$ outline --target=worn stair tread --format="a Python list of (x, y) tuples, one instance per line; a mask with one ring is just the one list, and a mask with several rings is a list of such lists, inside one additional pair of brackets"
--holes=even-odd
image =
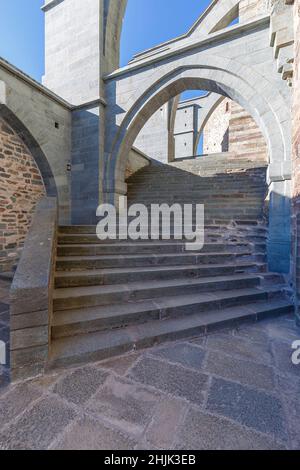
[[(203, 253), (196, 251), (187, 251), (183, 253), (169, 253), (163, 254), (159, 253), (151, 254), (137, 254), (119, 255), (121, 254), (113, 255), (90, 255), (62, 256), (58, 256), (56, 261), (66, 261), (91, 260), (95, 259), (98, 260), (124, 260), (135, 259), (137, 260), (145, 258), (148, 259), (157, 259), (161, 258), (170, 259), (187, 257), (220, 256), (243, 256), (252, 255), (251, 249), (250, 251), (222, 252), (215, 252)], [(255, 253), (263, 255), (265, 253)]]
[[(58, 248), (91, 248), (95, 247), (104, 246), (107, 248), (112, 247), (110, 248), (115, 249), (118, 247), (131, 247), (140, 248), (144, 247), (167, 246), (175, 246), (182, 245), (184, 249), (187, 241), (183, 240), (164, 240), (166, 241), (158, 240), (148, 241), (126, 242), (127, 241), (121, 242), (119, 241), (116, 243), (101, 245), (101, 240), (99, 240), (99, 243), (89, 243), (65, 244), (58, 244)], [(224, 240), (223, 242), (205, 242), (205, 246), (219, 247), (220, 246), (227, 246), (231, 247), (238, 246), (246, 246), (248, 247), (252, 245), (252, 242), (246, 241), (242, 241), (232, 242)]]
[(186, 270), (209, 269), (236, 268), (237, 270), (251, 267), (255, 267), (262, 268), (267, 264), (254, 261), (242, 262), (239, 261), (238, 263), (218, 264), (202, 264), (199, 266), (195, 266), (195, 264), (191, 264), (175, 266), (162, 266), (158, 265), (146, 267), (107, 268), (99, 269), (87, 270), (65, 271), (57, 271), (55, 274), (55, 278), (64, 278), (81, 277), (79, 276), (87, 277), (91, 276), (130, 273), (158, 272), (163, 272), (176, 271), (181, 272)]
[(146, 323), (130, 326), (120, 329), (110, 330), (84, 334), (72, 337), (62, 338), (53, 340), (51, 347), (50, 367), (82, 362), (86, 360), (99, 360), (141, 347), (142, 348), (150, 344), (166, 339), (173, 339), (177, 336), (182, 338), (196, 334), (203, 328), (203, 334), (211, 326), (215, 326), (223, 323), (245, 319), (251, 319), (256, 320), (258, 315), (266, 313), (270, 313), (274, 310), (288, 308), (292, 308), (292, 304), (288, 301), (282, 300), (277, 300), (261, 303), (251, 303), (241, 306), (206, 312), (178, 318), (158, 321), (150, 321)]
[[(233, 292), (237, 295), (237, 293), (241, 296), (246, 296), (266, 292), (261, 290), (249, 289), (241, 289), (236, 291), (231, 291), (230, 295), (226, 295), (226, 292), (217, 293), (183, 295), (176, 297), (167, 297), (112, 305), (81, 308), (63, 311), (54, 312), (52, 327), (71, 325), (75, 323), (82, 323), (99, 319), (112, 319), (116, 317), (125, 317), (129, 315), (145, 312), (151, 312), (154, 310), (162, 310), (168, 307), (171, 308), (198, 304), (200, 309), (201, 303), (205, 303), (218, 300), (227, 299), (234, 296)], [(266, 303), (272, 305), (273, 301)], [(277, 303), (282, 301), (276, 300)]]
[(260, 275), (256, 273), (252, 274), (239, 274), (224, 276), (218, 276), (192, 279), (184, 278), (164, 280), (157, 280), (133, 282), (125, 284), (117, 284), (93, 286), (75, 287), (59, 288), (55, 289), (53, 295), (54, 300), (59, 299), (72, 298), (120, 292), (131, 291), (145, 290), (147, 289), (152, 290), (156, 288), (165, 288), (177, 286), (186, 286), (206, 284), (214, 284), (220, 282), (247, 280), (260, 279)]

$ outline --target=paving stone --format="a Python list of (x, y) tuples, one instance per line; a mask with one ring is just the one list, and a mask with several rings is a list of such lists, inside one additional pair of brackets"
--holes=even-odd
[(300, 340), (300, 328), (296, 326), (296, 322), (294, 318), (288, 318), (280, 319), (279, 317), (278, 322), (271, 322), (267, 323), (264, 327), (268, 334), (270, 338), (274, 340), (278, 339), (279, 340), (290, 342), (297, 340)]
[(146, 439), (152, 447), (159, 449), (171, 449), (174, 442), (176, 428), (179, 426), (186, 410), (186, 404), (182, 400), (166, 398), (159, 403), (151, 422), (151, 423), (146, 432)]
[(230, 418), (246, 426), (253, 428), (258, 431), (274, 436), (282, 441), (286, 440), (287, 436), (284, 424), (284, 420), (282, 404), (278, 398), (264, 392), (254, 390), (244, 386), (220, 379), (213, 379), (212, 385), (209, 393), (207, 407), (208, 411)]
[(278, 391), (282, 393), (285, 397), (287, 395), (296, 396), (294, 397), (300, 396), (300, 377), (290, 375), (286, 376), (277, 374), (276, 377), (277, 387)]
[(51, 397), (47, 397), (35, 403), (32, 408), (28, 410), (15, 422), (7, 427), (4, 431), (0, 432), (0, 448), (7, 450), (14, 449), (12, 450), (27, 449), (42, 450), (46, 449), (57, 436), (76, 416), (75, 411), (70, 407), (56, 398)]
[(222, 351), (227, 354), (240, 356), (242, 358), (264, 363), (269, 365), (272, 361), (272, 357), (269, 348), (269, 344), (254, 343), (250, 341), (235, 336), (229, 337), (223, 334), (215, 334), (207, 337), (207, 348)]
[(272, 391), (275, 385), (274, 378), (274, 373), (272, 368), (263, 364), (256, 363), (242, 360), (223, 354), (223, 353), (211, 351), (208, 355), (205, 364), (205, 370), (210, 373), (239, 382), (243, 384)]
[(299, 395), (285, 395), (283, 398), (284, 402), (288, 425), (291, 443), (292, 443), (292, 448), (299, 450), (300, 448), (300, 406)]
[(179, 343), (177, 344), (168, 346), (168, 347), (154, 351), (154, 355), (157, 355), (170, 361), (175, 363), (179, 363), (185, 366), (197, 369), (201, 369), (205, 355), (205, 351), (199, 347), (191, 345), (187, 343)]
[(0, 398), (0, 429), (6, 424), (15, 418), (27, 408), (32, 402), (36, 400), (41, 396), (41, 392), (25, 384), (21, 384), (6, 390), (9, 392)]
[(256, 326), (250, 325), (238, 327), (234, 332), (234, 335), (238, 336), (247, 340), (248, 340), (264, 344), (268, 344), (269, 338), (269, 337), (266, 331), (258, 324), (254, 325)]
[(108, 375), (107, 373), (92, 367), (87, 366), (76, 370), (68, 374), (59, 381), (55, 386), (53, 391), (67, 400), (76, 404), (84, 404), (98, 389), (102, 385), (103, 385)]
[(122, 379), (111, 377), (90, 401), (87, 406), (90, 412), (100, 414), (114, 424), (118, 426), (128, 433), (134, 434), (138, 434), (142, 433), (145, 427), (149, 422), (160, 397), (158, 393), (154, 393), (138, 385)]
[(144, 384), (152, 386), (164, 392), (172, 394), (176, 396), (181, 397), (196, 403), (201, 404), (204, 398), (204, 393), (208, 385), (208, 376), (197, 371), (191, 371), (181, 366), (168, 363), (147, 357), (143, 357), (131, 370), (129, 376), (135, 380)]
[(114, 358), (104, 361), (105, 362), (102, 361), (97, 364), (100, 368), (108, 369), (114, 372), (118, 375), (123, 376), (127, 373), (128, 369), (136, 362), (141, 355), (142, 354), (136, 353), (133, 354), (125, 355), (121, 357)]
[(30, 383), (31, 386), (38, 387), (45, 390), (46, 391), (52, 390), (54, 386), (61, 378), (61, 374), (58, 372), (55, 373), (47, 374), (32, 380)]
[(294, 365), (292, 361), (292, 356), (295, 351), (292, 347), (292, 342), (284, 342), (276, 340), (272, 342), (272, 346), (271, 346), (274, 359), (276, 366), (282, 374), (291, 374), (296, 376), (300, 378), (300, 365)]
[(176, 448), (182, 450), (269, 450), (284, 449), (283, 444), (277, 442), (273, 439), (262, 435), (222, 418), (203, 413), (197, 410), (190, 409), (184, 421), (179, 429)]
[(195, 344), (199, 346), (203, 346), (204, 347), (206, 343), (207, 339), (207, 337), (203, 335), (204, 336), (202, 336), (198, 338), (192, 339), (190, 342), (191, 344)]
[(73, 425), (72, 425), (54, 448), (58, 450), (133, 450), (136, 444), (136, 442), (131, 438), (115, 430), (110, 429), (103, 423), (86, 416)]

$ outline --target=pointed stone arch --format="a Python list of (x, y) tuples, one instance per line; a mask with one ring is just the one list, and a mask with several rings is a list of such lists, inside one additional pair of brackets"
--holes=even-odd
[[(249, 67), (240, 65), (232, 60), (229, 62), (219, 57), (206, 56), (205, 64), (200, 66), (195, 64), (179, 67), (157, 79), (154, 73), (151, 77), (152, 85), (145, 90), (131, 95), (128, 112), (123, 115), (122, 123), (115, 128), (116, 132), (111, 138), (111, 149), (107, 154), (105, 182), (106, 192), (113, 193), (118, 192), (124, 181), (124, 174), (127, 155), (136, 137), (145, 123), (158, 108), (168, 101), (184, 91), (190, 89), (201, 89), (217, 93), (230, 98), (249, 112), (257, 123), (265, 137), (268, 146), (270, 159), (270, 167), (269, 171), (270, 179), (277, 172), (289, 171), (290, 159), (290, 135), (286, 131), (285, 127), (290, 115), (283, 96), (278, 93), (275, 98), (273, 89), (273, 100), (268, 99), (268, 83), (264, 83), (263, 77), (255, 77), (256, 72)], [(115, 182), (119, 189), (111, 187)], [(126, 193), (124, 186), (121, 192)], [(251, 76), (251, 80), (246, 79)], [(260, 91), (265, 90), (265, 94)]]

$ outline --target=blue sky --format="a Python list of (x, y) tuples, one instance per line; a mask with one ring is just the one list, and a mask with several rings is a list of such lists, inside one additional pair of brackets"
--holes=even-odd
[[(134, 54), (148, 48), (186, 32), (202, 12), (209, 4), (211, 0), (128, 0), (128, 5), (124, 22), (121, 47), (121, 65), (127, 64)], [(0, 56), (4, 58), (40, 82), (44, 71), (44, 22), (43, 13), (40, 9), (44, 2), (43, 0), (0, 0)]]

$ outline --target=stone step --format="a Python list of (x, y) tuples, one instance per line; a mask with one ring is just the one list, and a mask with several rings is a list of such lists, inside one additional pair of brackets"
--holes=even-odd
[[(260, 223), (256, 220), (250, 220), (246, 221), (239, 221), (235, 227), (227, 227), (227, 224), (222, 223), (216, 224), (205, 224), (205, 231), (218, 232), (225, 230), (234, 230), (238, 229), (240, 231), (255, 233), (259, 232), (262, 233), (267, 233), (268, 227)], [(59, 226), (58, 233), (62, 235), (78, 235), (82, 234), (87, 235), (96, 233), (96, 225), (68, 225), (66, 226)]]
[(73, 364), (79, 364), (89, 361), (97, 361), (119, 355), (128, 352), (153, 346), (157, 343), (207, 334), (221, 327), (233, 326), (242, 321), (254, 322), (268, 317), (286, 314), (292, 311), (293, 307), (287, 300), (268, 300), (267, 302), (257, 303), (248, 303), (242, 306), (226, 308), (221, 311), (219, 309), (191, 314), (187, 316), (158, 321), (154, 320), (146, 323), (129, 326), (121, 329), (101, 331), (70, 337), (65, 337), (53, 340), (51, 349), (50, 368), (67, 366)]
[(261, 262), (265, 262), (265, 253), (254, 254), (247, 249), (245, 252), (227, 253), (211, 253), (191, 252), (171, 254), (126, 255), (113, 255), (91, 256), (71, 256), (57, 257), (56, 267), (58, 271), (65, 270), (100, 269), (106, 268), (154, 266), (176, 266), (190, 264), (200, 265), (201, 264), (219, 264), (225, 262), (254, 261)]
[[(57, 254), (59, 257), (68, 256), (86, 256), (109, 255), (118, 255), (116, 254), (127, 255), (132, 254), (136, 255), (145, 253), (152, 254), (186, 253), (186, 243), (180, 240), (168, 241), (164, 243), (155, 241), (143, 242), (141, 241), (137, 243), (131, 242), (120, 242), (102, 244), (99, 239), (97, 244), (66, 244), (58, 245), (57, 250)], [(264, 249), (265, 245), (261, 244), (257, 245), (251, 245), (250, 242), (241, 242), (237, 241), (233, 243), (223, 241), (219, 243), (205, 243), (200, 253), (235, 252), (249, 250), (252, 252)]]
[[(260, 280), (260, 276), (257, 274), (238, 274), (238, 275), (191, 279), (184, 278), (163, 280), (133, 282), (124, 284), (55, 289), (53, 296), (53, 307), (55, 312), (65, 310), (103, 305), (110, 305), (125, 302), (136, 302), (141, 300), (157, 298), (163, 296), (179, 296), (189, 294), (197, 294), (202, 292), (231, 291), (233, 298), (242, 296), (239, 291), (259, 286)], [(255, 290), (256, 295), (262, 294), (262, 291)]]
[(231, 196), (220, 193), (217, 198), (215, 191), (219, 191), (217, 189), (211, 192), (194, 190), (189, 194), (178, 191), (165, 190), (164, 192), (157, 190), (153, 190), (149, 188), (142, 190), (140, 188), (128, 193), (128, 201), (138, 199), (147, 201), (156, 200), (157, 204), (168, 198), (176, 199), (177, 200), (200, 201), (204, 204), (215, 204), (218, 202), (226, 204), (234, 204), (239, 202), (247, 204), (252, 202), (256, 203), (261, 202), (265, 196), (265, 192), (261, 192), (261, 194), (254, 193), (252, 194), (231, 193)]
[(123, 328), (131, 324), (144, 323), (148, 321), (182, 317), (188, 318), (192, 314), (199, 313), (199, 314), (213, 310), (221, 310), (230, 307), (242, 306), (243, 304), (251, 302), (264, 302), (277, 300), (283, 298), (280, 289), (272, 288), (262, 290), (255, 287), (245, 289), (238, 289), (230, 291), (225, 290), (221, 291), (205, 293), (198, 292), (173, 296), (167, 296), (148, 299), (142, 299), (138, 302), (125, 302), (106, 305), (91, 306), (83, 308), (77, 308), (60, 311), (56, 311), (53, 318), (52, 329), (52, 335), (56, 338), (81, 334), (108, 329)]
[[(130, 253), (134, 251), (139, 252), (148, 252), (148, 245), (150, 250), (153, 253), (172, 251), (184, 251), (180, 248), (175, 248), (176, 244), (185, 246), (186, 240), (175, 240), (172, 236), (170, 240), (163, 240), (160, 236), (160, 240), (151, 240), (151, 233), (147, 240), (137, 240), (133, 242), (129, 241), (111, 240), (99, 240), (97, 236), (92, 234), (84, 235), (60, 235), (58, 238), (58, 246), (61, 250), (63, 247), (95, 245), (100, 246), (103, 254), (114, 254), (123, 252)], [(228, 235), (213, 233), (205, 233), (205, 244), (215, 244), (219, 245), (236, 244), (236, 246), (249, 246), (250, 245), (253, 251), (264, 251), (266, 247), (266, 235), (257, 236), (245, 235)], [(153, 252), (149, 247), (153, 244)], [(174, 245), (174, 250), (170, 248)], [(129, 250), (125, 250), (127, 246)]]
[(241, 263), (214, 265), (200, 265), (202, 266), (189, 265), (169, 267), (162, 266), (134, 268), (122, 268), (102, 269), (87, 271), (57, 271), (55, 277), (55, 284), (56, 288), (90, 286), (116, 284), (120, 284), (128, 282), (141, 281), (173, 279), (178, 278), (191, 278), (208, 277), (239, 274), (265, 272), (266, 270), (266, 263), (248, 262), (246, 263)]

